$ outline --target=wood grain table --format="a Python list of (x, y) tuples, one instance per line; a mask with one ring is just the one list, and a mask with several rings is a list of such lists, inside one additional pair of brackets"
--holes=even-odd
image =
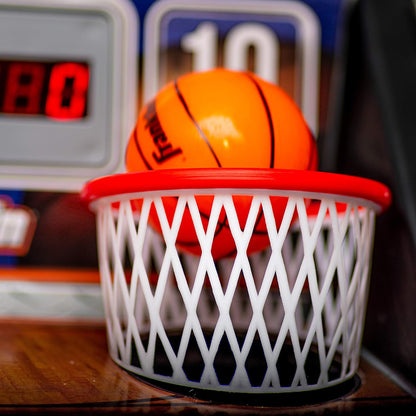
[(393, 411), (398, 415), (416, 414), (416, 400), (363, 359), (359, 371), (360, 385), (354, 392), (321, 404), (292, 406), (278, 406), (262, 405), (250, 406), (223, 404), (198, 399), (156, 388), (138, 380), (116, 365), (107, 353), (105, 326), (102, 322), (35, 321), (15, 319), (0, 319), (0, 414), (91, 414), (196, 415), (287, 415), (372, 414)]

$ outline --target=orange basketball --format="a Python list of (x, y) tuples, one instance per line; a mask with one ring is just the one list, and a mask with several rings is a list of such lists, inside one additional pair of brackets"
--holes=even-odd
[[(246, 168), (317, 169), (317, 154), (316, 143), (299, 109), (291, 98), (279, 87), (263, 80), (250, 72), (239, 72), (222, 69), (187, 74), (168, 84), (150, 101), (142, 108), (126, 149), (126, 171), (209, 167)], [(211, 251), (215, 259), (235, 253), (235, 245), (225, 218), (221, 217)], [(177, 240), (178, 246), (196, 255), (200, 252), (199, 245), (189, 213), (186, 209)], [(258, 218), (248, 252), (260, 250), (269, 244), (264, 219)], [(240, 224), (243, 229), (250, 205), (250, 197), (234, 197)], [(207, 225), (211, 207), (212, 197), (198, 197), (197, 201), (201, 216)], [(276, 198), (272, 201), (276, 222), (282, 217), (286, 202), (286, 198)], [(164, 203), (168, 217), (173, 215), (176, 205), (176, 198), (165, 198)], [(160, 228), (154, 212), (151, 216), (156, 228)]]

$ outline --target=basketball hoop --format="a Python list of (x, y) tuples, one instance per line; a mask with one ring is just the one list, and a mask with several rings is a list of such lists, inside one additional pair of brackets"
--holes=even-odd
[[(310, 391), (335, 386), (353, 377), (358, 366), (369, 282), (375, 215), (390, 206), (390, 192), (383, 184), (367, 179), (321, 172), (262, 169), (223, 169), (167, 170), (122, 174), (97, 179), (85, 184), (82, 195), (96, 213), (100, 269), (107, 324), (109, 351), (114, 361), (130, 372), (153, 382), (170, 386), (221, 392), (260, 394)], [(225, 215), (235, 243), (235, 256), (215, 261), (210, 252), (221, 211)], [(185, 209), (189, 210), (201, 250), (201, 256), (187, 254), (177, 247), (176, 239)], [(264, 250), (248, 256), (246, 252), (256, 219), (264, 215), (270, 245)], [(252, 197), (246, 224), (241, 225), (233, 198), (236, 194)], [(210, 218), (203, 224), (196, 199), (201, 195), (213, 196)], [(277, 220), (274, 216), (271, 201), (272, 197), (284, 197), (286, 202), (283, 218)], [(167, 219), (163, 203), (165, 197), (177, 197), (177, 206), (172, 222)], [(149, 211), (156, 210), (161, 226), (161, 233), (154, 232), (149, 225)]]

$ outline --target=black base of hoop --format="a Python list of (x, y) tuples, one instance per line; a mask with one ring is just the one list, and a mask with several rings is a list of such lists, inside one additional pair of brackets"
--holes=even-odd
[(356, 374), (351, 378), (339, 384), (332, 386), (314, 390), (301, 392), (267, 393), (240, 393), (194, 388), (157, 381), (129, 372), (132, 376), (149, 385), (174, 393), (180, 394), (193, 399), (200, 400), (215, 405), (232, 405), (251, 406), (274, 407), (286, 407), (316, 405), (322, 404), (343, 398), (349, 396), (359, 389), (361, 385), (361, 378)]
[[(282, 348), (277, 365), (278, 367), (280, 383), (283, 388), (287, 388), (288, 392), (264, 393), (255, 393), (255, 387), (260, 386), (266, 371), (265, 365), (261, 359), (263, 352), (260, 340), (254, 340), (245, 366), (251, 383), (253, 387), (253, 392), (241, 393), (214, 390), (207, 388), (198, 388), (178, 385), (173, 382), (163, 382), (147, 377), (131, 373), (135, 377), (149, 384), (162, 389), (197, 399), (219, 404), (234, 404), (270, 406), (292, 406), (309, 405), (323, 403), (344, 397), (351, 394), (360, 387), (361, 381), (358, 375), (330, 386), (299, 392), (290, 391), (291, 382), (296, 371), (297, 366), (292, 347), (290, 343), (285, 343)], [(214, 367), (221, 385), (227, 386), (233, 377), (235, 369), (235, 362), (233, 356), (226, 343), (220, 343), (214, 362)], [(190, 345), (185, 358), (183, 368), (189, 380), (198, 382), (203, 370), (203, 364), (197, 347)], [(316, 345), (312, 345), (305, 361), (305, 371), (309, 385), (317, 384), (320, 374), (320, 367), (319, 356)], [(168, 359), (156, 346), (156, 358), (154, 364), (154, 370), (156, 374), (168, 377), (173, 374)], [(328, 371), (329, 381), (335, 381), (341, 377), (341, 362), (335, 357)], [(179, 345), (180, 336), (170, 336), (169, 338), (172, 346)], [(140, 367), (140, 363), (136, 361), (138, 357), (133, 347), (132, 365)]]

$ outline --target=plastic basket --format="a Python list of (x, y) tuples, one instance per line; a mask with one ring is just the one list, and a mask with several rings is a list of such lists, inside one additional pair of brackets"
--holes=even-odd
[[(189, 169), (121, 174), (97, 179), (85, 184), (82, 195), (96, 213), (100, 269), (107, 324), (109, 352), (114, 361), (133, 374), (174, 389), (180, 387), (205, 391), (257, 394), (303, 392), (330, 387), (353, 378), (358, 366), (369, 283), (375, 215), (390, 205), (390, 192), (383, 184), (366, 179), (329, 173), (262, 169)], [(251, 255), (246, 252), (252, 234), (253, 220), (242, 227), (238, 220), (233, 195), (246, 195), (252, 198), (250, 218), (264, 216), (270, 243), (266, 249)], [(215, 261), (209, 252), (219, 211), (223, 212), (235, 240), (235, 256)], [(189, 209), (201, 249), (201, 255), (185, 254), (176, 244), (177, 231), (185, 209)], [(204, 226), (198, 210), (198, 195), (212, 195), (212, 215)], [(178, 201), (176, 216), (172, 222), (167, 221), (162, 201), (164, 197), (175, 197)], [(274, 218), (271, 197), (284, 197), (286, 201), (283, 218)], [(164, 226), (161, 233), (154, 232), (149, 224), (149, 213), (153, 206)]]

